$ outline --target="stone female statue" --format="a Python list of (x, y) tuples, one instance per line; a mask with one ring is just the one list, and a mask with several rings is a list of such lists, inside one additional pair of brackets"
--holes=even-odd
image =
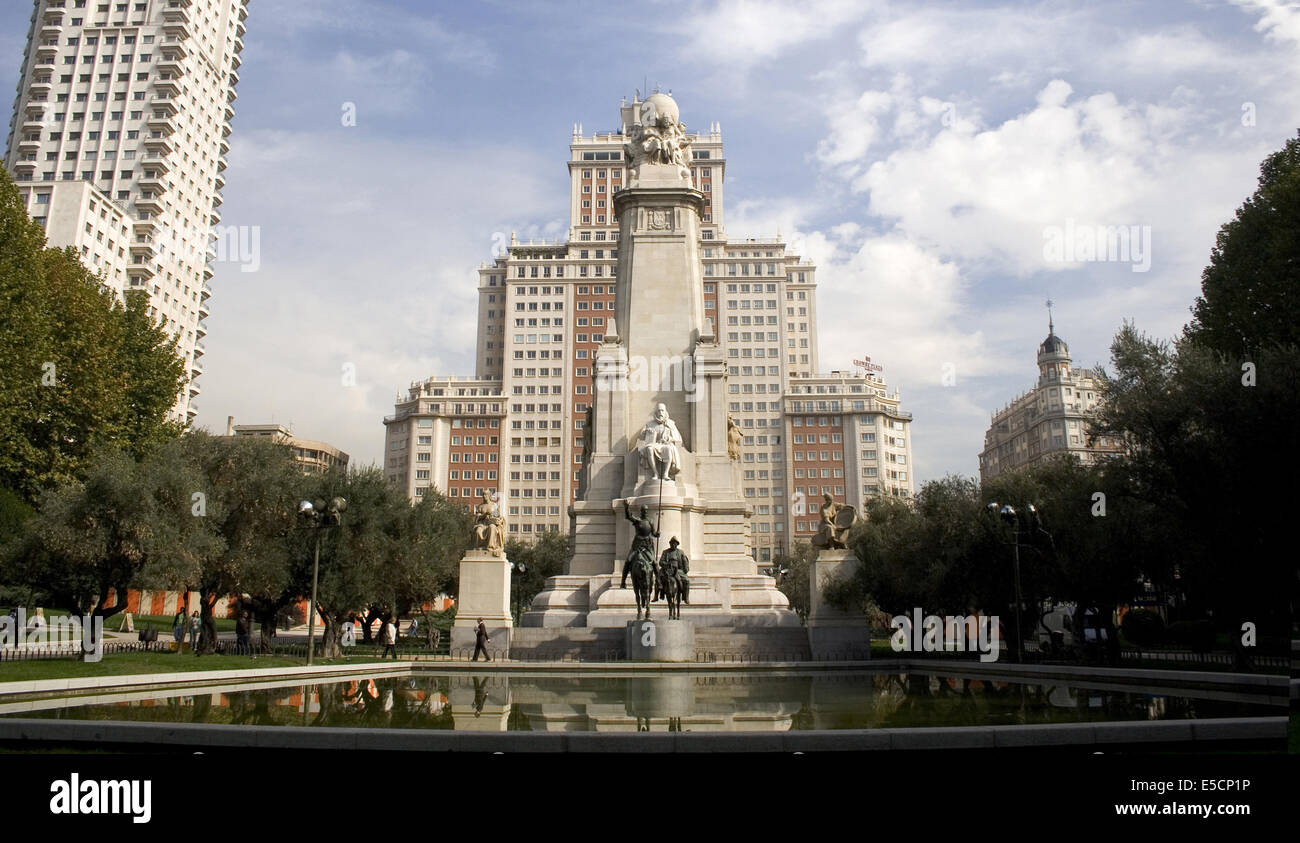
[(497, 556), (504, 556), (504, 537), (506, 523), (497, 504), (492, 501), (490, 493), (485, 491), (482, 496), (482, 502), (475, 507), (474, 546), (479, 549), (484, 549)]

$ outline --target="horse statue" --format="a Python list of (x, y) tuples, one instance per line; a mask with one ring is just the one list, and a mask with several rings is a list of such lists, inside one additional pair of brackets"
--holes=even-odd
[(680, 620), (680, 609), (684, 595), (689, 603), (689, 581), (687, 577), (689, 570), (689, 560), (679, 547), (679, 541), (675, 535), (670, 541), (670, 548), (664, 551), (658, 565), (658, 583), (660, 595), (667, 599), (670, 620)]
[(663, 597), (667, 602), (670, 620), (680, 620), (681, 592), (677, 579), (673, 576), (660, 574), (660, 590)]
[(646, 619), (650, 618), (650, 605), (652, 601), (652, 592), (657, 576), (657, 571), (652, 561), (647, 564), (644, 560), (639, 559), (634, 562), (630, 559), (632, 584), (637, 604), (637, 620), (642, 619), (642, 610)]
[(638, 609), (637, 620), (642, 619), (642, 611), (645, 611), (645, 618), (649, 618), (652, 589), (656, 583), (657, 573), (654, 555), (654, 539), (658, 537), (658, 533), (649, 519), (647, 507), (643, 506), (639, 518), (632, 515), (625, 500), (624, 505), (625, 517), (634, 524), (635, 536), (623, 567), (621, 587), (626, 589), (629, 573), (631, 576)]

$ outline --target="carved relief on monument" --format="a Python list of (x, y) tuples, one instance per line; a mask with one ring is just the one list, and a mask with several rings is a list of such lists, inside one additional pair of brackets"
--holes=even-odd
[(672, 230), (672, 216), (669, 209), (660, 209), (656, 208), (648, 211), (646, 228), (649, 230)]

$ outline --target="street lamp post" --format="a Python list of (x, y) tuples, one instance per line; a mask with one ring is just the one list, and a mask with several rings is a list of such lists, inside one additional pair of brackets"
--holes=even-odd
[[(1020, 517), (1029, 518), (1029, 525), (1034, 534), (1041, 533), (1047, 536), (1050, 542), (1051, 536), (1043, 527), (1036, 507), (1033, 503), (1026, 504), (1024, 512), (1020, 514), (1010, 505), (999, 506), (997, 502), (990, 502), (987, 507), (989, 514), (999, 517), (1013, 528), (1013, 567), (1014, 573), (1016, 656), (1017, 663), (1024, 663), (1023, 637), (1021, 627), (1021, 612), (1023, 601), (1021, 585), (1020, 560), (1019, 550), (1021, 545), (1020, 538), (1021, 526)], [(1032, 549), (1038, 549), (1028, 545)]]
[(510, 568), (512, 579), (512, 592), (513, 612), (516, 625), (521, 622), (522, 605), (519, 592), (520, 590), (519, 579), (526, 571), (526, 564), (520, 561), (511, 563)]
[(304, 500), (299, 503), (298, 512), (305, 525), (315, 530), (315, 541), (312, 584), (308, 615), (308, 637), (307, 666), (313, 664), (315, 619), (317, 607), (318, 575), (322, 528), (340, 524), (342, 514), (347, 508), (347, 501), (341, 497), (335, 497), (327, 503), (319, 498), (315, 502)]

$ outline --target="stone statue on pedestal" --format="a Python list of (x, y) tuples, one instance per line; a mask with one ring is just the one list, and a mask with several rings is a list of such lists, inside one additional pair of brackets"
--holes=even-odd
[(482, 496), (482, 502), (475, 507), (475, 520), (473, 530), (472, 544), (475, 549), (484, 549), (495, 555), (504, 557), (504, 538), (506, 530), (506, 521), (497, 504), (492, 501), (490, 493), (485, 491)]
[(836, 503), (830, 494), (825, 494), (823, 504), (820, 509), (821, 519), (819, 529), (810, 542), (814, 547), (822, 549), (846, 549), (844, 539), (857, 519), (856, 512), (853, 507)]
[(670, 539), (670, 548), (664, 551), (659, 562), (659, 593), (669, 601), (670, 619), (680, 619), (680, 603), (683, 601), (689, 604), (689, 557), (679, 549), (680, 540), (675, 536)]
[(665, 404), (658, 404), (651, 421), (647, 422), (638, 438), (635, 448), (640, 456), (642, 466), (654, 477), (661, 480), (672, 480), (680, 470), (681, 466), (679, 447), (684, 442), (676, 425), (669, 416)]

